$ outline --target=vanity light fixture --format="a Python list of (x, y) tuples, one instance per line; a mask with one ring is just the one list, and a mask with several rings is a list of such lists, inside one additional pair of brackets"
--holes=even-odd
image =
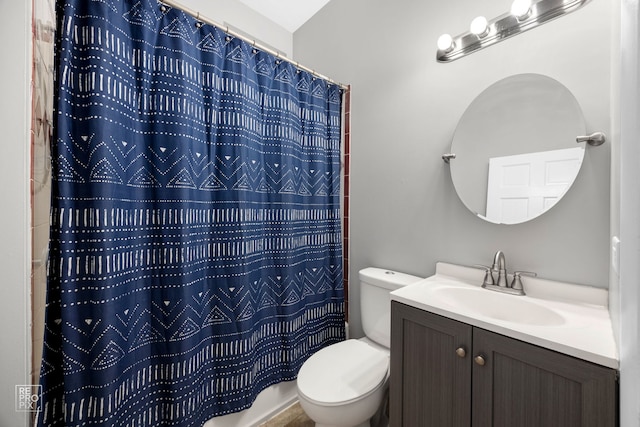
[(472, 20), (470, 27), (470, 32), (475, 35), (480, 39), (484, 38), (489, 34), (490, 30), (487, 19), (483, 16), (479, 16)]
[(483, 16), (478, 16), (472, 21), (469, 27), (469, 31), (471, 31), (471, 34), (475, 34), (479, 39), (485, 38), (489, 33), (490, 28), (489, 27), (489, 21)]
[(478, 17), (473, 20), (469, 31), (451, 38), (451, 43), (445, 44), (448, 35), (444, 34), (438, 39), (437, 62), (450, 62), (483, 48), (525, 31), (529, 30), (553, 19), (574, 11), (583, 6), (591, 0), (514, 0), (510, 12), (489, 20), (483, 17)]
[(527, 19), (531, 14), (532, 0), (514, 0), (511, 7), (511, 14), (516, 17), (518, 21), (523, 21)]
[(439, 50), (444, 52), (447, 53), (452, 51), (455, 47), (452, 36), (449, 34), (443, 34), (438, 38), (437, 45)]

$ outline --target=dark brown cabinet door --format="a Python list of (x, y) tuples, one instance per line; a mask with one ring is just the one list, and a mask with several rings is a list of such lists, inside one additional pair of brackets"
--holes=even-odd
[(472, 326), (414, 308), (394, 301), (392, 307), (390, 394), (390, 427), (469, 427), (471, 423), (471, 392), (470, 383), (472, 365), (471, 352)]
[(618, 388), (616, 371), (559, 353), (471, 326), (454, 320), (417, 309), (394, 301), (392, 306), (391, 372), (390, 381), (390, 427), (617, 427)]
[(473, 328), (473, 357), (480, 355), (484, 361), (483, 367), (474, 363), (472, 382), (472, 427), (532, 427), (551, 426), (574, 427), (615, 427), (617, 422), (617, 390), (616, 371), (481, 329)]

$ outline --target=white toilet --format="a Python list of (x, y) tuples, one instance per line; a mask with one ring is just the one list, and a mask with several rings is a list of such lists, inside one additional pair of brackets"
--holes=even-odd
[(418, 277), (377, 268), (367, 268), (359, 271), (361, 317), (365, 338), (347, 340), (327, 347), (312, 355), (303, 365), (298, 373), (297, 388), (300, 404), (309, 417), (316, 423), (316, 427), (369, 427), (371, 419), (381, 406), (388, 387), (390, 334), (390, 301), (389, 292), (422, 279)]

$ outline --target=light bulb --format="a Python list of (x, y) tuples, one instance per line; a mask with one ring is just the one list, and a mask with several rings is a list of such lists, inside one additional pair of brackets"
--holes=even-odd
[(471, 23), (470, 28), (470, 32), (480, 38), (482, 38), (489, 34), (488, 20), (483, 16), (477, 16)]
[(531, 11), (532, 0), (514, 0), (511, 7), (511, 14), (519, 20), (523, 20), (527, 18)]
[(455, 44), (454, 44), (452, 36), (449, 34), (443, 34), (438, 38), (437, 43), (438, 49), (447, 53), (454, 49)]

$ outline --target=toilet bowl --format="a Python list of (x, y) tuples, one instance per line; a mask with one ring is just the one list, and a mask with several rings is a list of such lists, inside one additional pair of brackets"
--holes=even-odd
[(361, 303), (362, 321), (365, 337), (360, 339), (351, 339), (325, 347), (314, 354), (305, 362), (298, 373), (297, 388), (300, 405), (310, 418), (316, 423), (316, 427), (369, 427), (371, 418), (381, 409), (388, 388), (390, 328), (390, 301), (389, 292), (422, 279), (418, 277), (376, 268), (368, 268), (360, 271)]
[(316, 427), (338, 427), (369, 426), (369, 420), (381, 405), (388, 384), (389, 354), (363, 340), (350, 339), (328, 347), (316, 353), (307, 360), (299, 372), (297, 384), (300, 404), (309, 417), (316, 422)]

